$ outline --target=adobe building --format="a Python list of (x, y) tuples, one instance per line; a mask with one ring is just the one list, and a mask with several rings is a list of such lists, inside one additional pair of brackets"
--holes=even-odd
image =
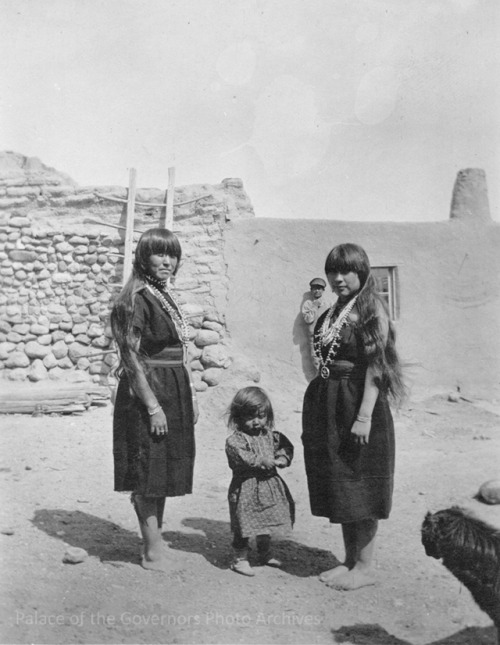
[[(175, 285), (184, 300), (191, 325), (190, 355), (197, 389), (201, 392), (235, 376), (257, 381), (260, 369), (285, 387), (288, 381), (305, 384), (311, 375), (306, 334), (299, 312), (310, 278), (323, 275), (324, 259), (333, 245), (352, 241), (365, 247), (391, 310), (398, 335), (398, 345), (415, 393), (448, 392), (460, 388), (461, 394), (486, 399), (498, 396), (500, 375), (499, 223), (491, 221), (484, 172), (471, 169), (460, 172), (454, 188), (449, 220), (427, 223), (355, 222), (328, 220), (281, 220), (256, 218), (240, 179), (223, 180), (220, 184), (175, 187), (174, 229), (183, 244), (183, 264)], [(15, 153), (0, 153), (0, 378), (20, 382), (77, 379), (106, 382), (116, 363), (108, 321), (110, 306), (122, 283), (126, 187), (79, 187), (71, 179), (38, 161)], [(140, 205), (165, 202), (165, 190), (144, 188), (138, 190), (134, 235), (159, 224), (160, 210)], [(241, 364), (249, 367), (242, 375)]]
[(459, 172), (453, 192), (449, 219), (438, 222), (411, 223), (252, 219), (232, 222), (225, 234), (225, 254), (231, 288), (226, 317), (233, 339), (245, 354), (267, 357), (269, 366), (286, 381), (291, 372), (308, 374), (308, 367), (303, 359), (305, 342), (300, 319), (300, 306), (309, 281), (312, 277), (324, 275), (324, 262), (330, 249), (339, 243), (353, 242), (365, 247), (373, 267), (378, 267), (386, 276), (385, 287), (390, 293), (391, 313), (396, 327), (399, 352), (407, 365), (406, 372), (414, 393), (450, 392), (459, 388), (463, 394), (486, 399), (499, 396), (500, 389), (500, 225), (490, 218), (485, 175), (482, 170), (470, 169)]

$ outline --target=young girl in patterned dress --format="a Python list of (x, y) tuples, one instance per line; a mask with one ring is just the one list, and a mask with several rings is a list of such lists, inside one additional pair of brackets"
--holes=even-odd
[(287, 486), (276, 470), (289, 466), (293, 457), (293, 445), (284, 435), (274, 430), (274, 416), (271, 403), (265, 392), (259, 387), (252, 386), (238, 390), (228, 410), (228, 427), (234, 431), (226, 440), (226, 453), (233, 475), (228, 494), (234, 554), (234, 559), (231, 567), (233, 571), (249, 576), (256, 575), (248, 560), (250, 538), (255, 536), (260, 565), (279, 567), (282, 563), (271, 555), (271, 533), (278, 530), (288, 532), (294, 523), (294, 502)]

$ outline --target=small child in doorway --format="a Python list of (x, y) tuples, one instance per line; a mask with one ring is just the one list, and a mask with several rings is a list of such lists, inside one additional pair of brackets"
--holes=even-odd
[(228, 410), (228, 426), (234, 432), (226, 439), (226, 453), (233, 475), (228, 494), (234, 554), (231, 570), (247, 576), (254, 576), (255, 572), (249, 562), (250, 538), (255, 536), (259, 563), (263, 565), (279, 567), (282, 563), (271, 555), (271, 534), (276, 531), (285, 532), (291, 530), (294, 522), (294, 501), (286, 484), (278, 474), (276, 469), (289, 466), (293, 457), (293, 445), (284, 435), (274, 430), (274, 415), (271, 403), (265, 392), (259, 387), (251, 386), (238, 390)]

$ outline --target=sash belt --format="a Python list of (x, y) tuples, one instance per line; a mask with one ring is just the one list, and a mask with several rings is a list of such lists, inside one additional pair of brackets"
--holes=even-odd
[(365, 378), (366, 370), (366, 366), (355, 365), (354, 363), (344, 360), (339, 360), (328, 366), (328, 368), (330, 373), (328, 378), (333, 379), (363, 380)]
[(181, 366), (184, 364), (183, 355), (183, 347), (167, 347), (157, 354), (149, 357), (145, 357), (144, 361), (147, 366), (156, 367)]

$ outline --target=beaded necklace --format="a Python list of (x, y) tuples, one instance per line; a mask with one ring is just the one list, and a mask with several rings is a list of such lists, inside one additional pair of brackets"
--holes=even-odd
[(161, 290), (166, 290), (168, 286), (168, 281), (166, 280), (160, 280), (160, 279), (150, 275), (146, 275), (145, 277), (146, 281)]
[[(189, 340), (189, 331), (188, 324), (183, 311), (179, 303), (174, 295), (168, 288), (166, 281), (161, 281), (146, 275), (146, 286), (151, 293), (158, 299), (163, 309), (168, 313), (174, 324), (182, 344), (186, 346)], [(163, 293), (168, 295), (176, 307), (173, 307)]]
[[(346, 323), (349, 315), (357, 299), (357, 294), (341, 311), (336, 320), (332, 323), (333, 316), (337, 307), (336, 302), (331, 306), (317, 335), (315, 335), (314, 346), (314, 352), (320, 363), (320, 374), (323, 379), (328, 379), (330, 372), (329, 367), (334, 361), (337, 350), (340, 345), (340, 334), (343, 327)], [(326, 358), (323, 358), (322, 347), (327, 347), (325, 346), (330, 345)]]

